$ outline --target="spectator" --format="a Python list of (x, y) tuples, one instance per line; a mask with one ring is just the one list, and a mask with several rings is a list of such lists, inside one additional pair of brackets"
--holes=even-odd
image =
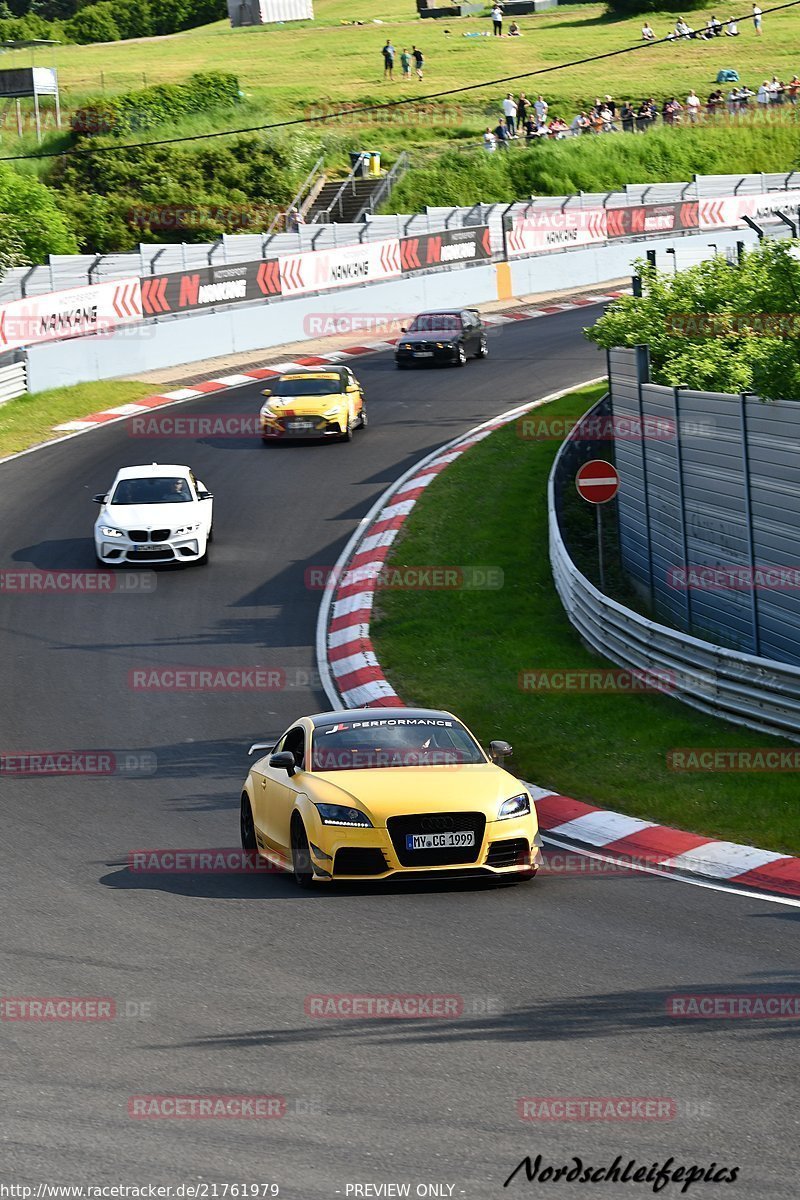
[(655, 34), (647, 21), (646, 20), (642, 27), (641, 34), (642, 40), (651, 41), (655, 40)]
[(540, 125), (545, 124), (549, 106), (542, 95), (540, 94), (534, 104), (534, 108), (538, 124)]
[(610, 95), (605, 95), (605, 106), (611, 111), (612, 117), (616, 117), (616, 104), (613, 99)]
[(789, 100), (792, 105), (796, 105), (798, 101), (798, 92), (800, 92), (800, 79), (795, 73), (787, 87), (787, 92)]
[(483, 147), (488, 152), (495, 152), (496, 148), (496, 139), (494, 134), (488, 126), (483, 135)]
[(762, 36), (762, 11), (757, 3), (753, 3), (752, 8), (752, 17), (756, 34), (758, 36)]
[(739, 36), (738, 25), (734, 18), (729, 18), (726, 25), (725, 34), (732, 37)]
[(519, 37), (523, 36), (518, 25), (516, 21), (512, 21), (508, 32), (508, 36), (513, 37)]
[(573, 120), (570, 127), (573, 136), (579, 136), (590, 131), (590, 123), (585, 111), (581, 111)]
[(663, 120), (665, 125), (673, 126), (679, 124), (681, 119), (680, 115), (683, 110), (683, 108), (675, 97), (670, 97), (665, 103), (662, 110)]
[(556, 140), (561, 140), (568, 136), (569, 132), (569, 127), (560, 117), (554, 117), (551, 121), (548, 128), (548, 133), (550, 137)]
[(711, 21), (711, 27), (716, 38), (722, 35), (722, 24), (716, 17), (716, 15), (712, 14)]
[(492, 9), (491, 13), (493, 25), (493, 32), (495, 36), (502, 36), (503, 10), (499, 3), (495, 3)]
[(503, 101), (502, 106), (506, 125), (510, 139), (516, 138), (516, 116), (517, 106), (512, 94), (510, 91)]
[(507, 150), (508, 148), (509, 137), (508, 130), (504, 123), (500, 121), (493, 131), (498, 149)]
[(301, 225), (305, 225), (305, 219), (301, 211), (297, 207), (292, 207), (288, 212), (286, 216), (286, 227), (288, 232), (297, 232)]
[(519, 132), (520, 128), (524, 127), (527, 116), (531, 106), (530, 101), (526, 98), (525, 94), (521, 92), (517, 101), (516, 116), (517, 132)]
[(652, 116), (650, 106), (648, 100), (642, 100), (637, 111), (636, 118), (636, 129), (640, 132), (646, 132), (650, 127), (652, 123)]
[(686, 100), (686, 110), (688, 119), (691, 124), (696, 124), (700, 110), (701, 103), (694, 90), (691, 90)]
[(410, 80), (411, 76), (411, 58), (406, 48), (404, 48), (400, 56), (400, 60), (402, 71), (402, 78), (405, 80)]
[(635, 110), (628, 100), (624, 100), (620, 110), (620, 116), (622, 124), (622, 131), (630, 133), (634, 132)]
[(714, 29), (712, 19), (710, 16), (706, 21), (706, 26), (701, 35), (702, 40), (712, 40), (714, 36)]
[(724, 98), (721, 90), (717, 89), (710, 94), (707, 101), (706, 108), (708, 117), (713, 119), (724, 105)]
[(770, 104), (770, 96), (769, 83), (766, 79), (759, 88), (756, 97), (757, 104), (759, 105), (759, 111), (766, 111), (767, 106)]
[(383, 47), (382, 52), (384, 63), (384, 79), (393, 80), (393, 70), (395, 54), (395, 50), (390, 40), (388, 39)]
[(676, 23), (675, 29), (675, 33), (678, 38), (688, 39), (692, 37), (694, 32), (688, 25), (682, 17), (679, 17)]
[(417, 78), (422, 81), (423, 77), (424, 57), (422, 51), (415, 46), (412, 46), (412, 56), (415, 65)]
[(602, 123), (602, 132), (607, 133), (614, 133), (619, 132), (614, 120), (615, 114), (607, 104), (603, 104), (600, 109), (598, 115)]
[(785, 94), (785, 85), (775, 76), (773, 76), (769, 86), (770, 94), (770, 100), (771, 104), (780, 105), (784, 104)]

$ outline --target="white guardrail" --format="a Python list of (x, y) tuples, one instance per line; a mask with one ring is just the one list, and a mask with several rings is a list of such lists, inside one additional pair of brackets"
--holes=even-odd
[(0, 366), (0, 406), (10, 400), (25, 394), (27, 390), (27, 374), (25, 361), (19, 361), (6, 366)]
[(564, 463), (573, 442), (580, 439), (580, 424), (560, 448), (548, 480), (548, 514), (550, 559), (555, 585), (570, 622), (588, 645), (611, 661), (632, 671), (663, 676), (665, 692), (701, 711), (761, 732), (783, 736), (800, 743), (800, 668), (714, 645), (645, 618), (599, 591), (577, 568), (565, 546), (558, 520), (557, 497), (563, 487), (572, 485), (572, 470)]

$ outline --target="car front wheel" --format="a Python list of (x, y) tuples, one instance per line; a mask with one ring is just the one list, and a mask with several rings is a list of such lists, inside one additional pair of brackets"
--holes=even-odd
[(456, 356), (453, 364), (458, 367), (462, 367), (466, 362), (466, 352), (462, 343), (459, 343), (457, 350)]
[(257, 845), (254, 824), (250, 802), (246, 794), (243, 794), (241, 798), (240, 815), (240, 830), (241, 842), (243, 850), (253, 852), (257, 851)]
[(298, 887), (305, 889), (311, 887), (313, 879), (309, 844), (302, 819), (296, 814), (292, 820), (291, 831), (291, 843), (293, 878)]
[(488, 343), (486, 337), (482, 335), (476, 355), (477, 358), (486, 358), (489, 352)]

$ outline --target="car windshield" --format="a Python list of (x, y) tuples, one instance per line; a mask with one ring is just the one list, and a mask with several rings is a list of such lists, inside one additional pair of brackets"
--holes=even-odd
[(451, 717), (380, 718), (363, 721), (337, 722), (315, 728), (313, 745), (313, 770), (320, 772), (388, 767), (480, 764), (486, 761), (481, 749), (464, 727)]
[(427, 332), (439, 330), (455, 331), (461, 328), (460, 318), (455, 314), (422, 314), (417, 316), (409, 327), (408, 332)]
[(137, 505), (191, 502), (193, 498), (188, 481), (180, 477), (148, 477), (122, 479), (117, 485), (110, 501), (111, 505)]
[(344, 391), (344, 381), (338, 376), (326, 376), (324, 377), (293, 377), (276, 380), (272, 386), (273, 395), (283, 397), (318, 396)]

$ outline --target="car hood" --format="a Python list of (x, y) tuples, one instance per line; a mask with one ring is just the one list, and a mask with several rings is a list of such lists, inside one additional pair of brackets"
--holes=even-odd
[(107, 505), (102, 508), (100, 516), (103, 522), (112, 524), (121, 528), (177, 528), (197, 521), (201, 511), (197, 502), (180, 502), (182, 503), (157, 505), (153, 504), (137, 505)]
[(323, 803), (357, 805), (365, 810), (376, 825), (384, 825), (388, 817), (420, 813), (480, 811), (490, 820), (496, 819), (500, 803), (526, 790), (523, 784), (508, 772), (490, 763), (460, 766), (433, 766), (389, 767), (308, 774), (304, 781), (306, 792), (311, 800)]
[(461, 331), (457, 330), (438, 329), (402, 334), (398, 341), (398, 344), (409, 343), (414, 344), (422, 342), (437, 341), (451, 341), (461, 336)]
[(276, 415), (281, 416), (288, 412), (300, 415), (317, 415), (336, 407), (342, 407), (346, 401), (346, 397), (341, 393), (333, 393), (317, 396), (281, 397), (283, 398), (269, 397), (265, 398), (265, 402)]

